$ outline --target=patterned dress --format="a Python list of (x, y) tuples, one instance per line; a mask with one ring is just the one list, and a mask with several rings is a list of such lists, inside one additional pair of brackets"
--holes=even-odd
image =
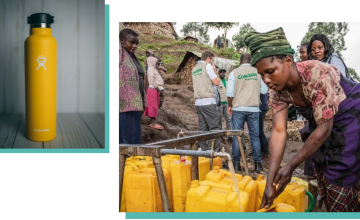
[(139, 79), (138, 72), (135, 65), (132, 60), (129, 54), (126, 50), (122, 48), (121, 44), (119, 44), (119, 113), (127, 112), (132, 111), (144, 111), (143, 104), (143, 99), (140, 92), (139, 83)]
[[(325, 64), (319, 61), (310, 60), (296, 64), (300, 76), (304, 94), (307, 100), (312, 103), (310, 107), (296, 107), (299, 112), (309, 121), (309, 133), (315, 130), (318, 124), (321, 124), (334, 117), (333, 128), (331, 134), (324, 143), (312, 156), (315, 166), (319, 188), (319, 193), (321, 197), (326, 197), (330, 204), (330, 211), (360, 211), (360, 204), (357, 197), (360, 172), (360, 84), (355, 83), (343, 77), (337, 69), (331, 65)], [(288, 107), (288, 103), (294, 103), (290, 93), (286, 90), (276, 92), (270, 89), (270, 99), (269, 104), (272, 108), (274, 114)]]

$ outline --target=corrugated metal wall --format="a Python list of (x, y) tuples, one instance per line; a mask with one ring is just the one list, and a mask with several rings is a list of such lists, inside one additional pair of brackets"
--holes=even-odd
[(42, 12), (51, 14), (54, 18), (55, 22), (52, 26), (52, 34), (57, 40), (57, 112), (104, 112), (105, 108), (105, 95), (104, 82), (105, 78), (104, 67), (104, 13), (104, 0), (0, 0), (0, 113), (6, 113), (15, 112), (24, 113), (25, 107), (24, 52), (24, 41), (29, 35), (30, 26), (27, 22), (27, 17), (34, 13)]

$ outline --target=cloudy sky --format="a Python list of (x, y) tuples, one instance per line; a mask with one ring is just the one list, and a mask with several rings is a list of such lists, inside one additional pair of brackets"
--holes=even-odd
[[(259, 32), (266, 32), (275, 29), (279, 27), (283, 27), (288, 40), (295, 51), (308, 29), (309, 22), (254, 22), (250, 22), (253, 27)], [(355, 69), (359, 76), (360, 74), (360, 53), (358, 52), (360, 48), (360, 43), (359, 39), (360, 33), (360, 22), (349, 22), (348, 27), (350, 30), (345, 37), (345, 45), (348, 49), (342, 53), (345, 60), (344, 60), (347, 66)], [(224, 34), (223, 30), (214, 29), (210, 29), (209, 32), (211, 42), (219, 35)], [(228, 29), (227, 38), (232, 40), (232, 36), (238, 33), (239, 29), (244, 23), (240, 22), (238, 27), (235, 27), (229, 30)], [(183, 35), (180, 31), (183, 25), (188, 22), (177, 22), (176, 26), (176, 30), (179, 35)]]

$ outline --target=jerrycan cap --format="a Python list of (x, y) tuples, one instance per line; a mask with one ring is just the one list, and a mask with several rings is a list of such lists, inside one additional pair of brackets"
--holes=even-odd
[(260, 173), (257, 177), (257, 180), (260, 181), (265, 179), (263, 175), (261, 174)]
[(30, 15), (32, 16), (27, 17), (27, 22), (28, 24), (43, 23), (51, 24), (54, 23), (54, 16), (49, 15), (51, 14), (43, 13), (36, 13), (34, 14)]
[(199, 181), (198, 180), (194, 180), (192, 181), (191, 182), (191, 186), (189, 187), (193, 188), (196, 188), (200, 186)]
[(219, 173), (220, 172), (219, 167), (220, 166), (214, 166), (212, 172), (217, 173)]
[(183, 157), (181, 157), (180, 160), (180, 162), (185, 162), (185, 158)]

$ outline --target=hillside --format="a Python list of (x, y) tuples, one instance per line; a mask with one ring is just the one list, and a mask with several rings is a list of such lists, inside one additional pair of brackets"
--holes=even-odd
[(190, 41), (180, 41), (173, 39), (160, 35), (154, 35), (140, 34), (140, 43), (138, 48), (135, 54), (136, 54), (141, 64), (144, 68), (145, 52), (146, 50), (150, 50), (161, 57), (164, 64), (168, 71), (167, 73), (174, 73), (178, 67), (187, 51), (201, 52), (205, 50), (210, 50), (218, 57), (229, 59), (239, 59), (239, 54), (235, 50), (231, 49), (218, 49), (207, 46), (209, 45), (200, 44)]
[(160, 109), (158, 117), (158, 123), (165, 127), (165, 130), (161, 131), (150, 128), (147, 126), (150, 120), (147, 116), (142, 118), (142, 138), (145, 143), (157, 141), (166, 139), (175, 138), (177, 134), (181, 129), (186, 130), (197, 130), (198, 126), (198, 121), (194, 105), (193, 90), (192, 86), (186, 85), (179, 85), (178, 78), (175, 73), (187, 51), (201, 52), (205, 50), (210, 50), (214, 52), (215, 56), (229, 59), (240, 56), (232, 49), (216, 49), (203, 44), (198, 44), (191, 41), (179, 41), (160, 35), (155, 35), (139, 34), (140, 42), (139, 46), (135, 53), (143, 67), (145, 67), (144, 63), (146, 50), (151, 50), (157, 55), (161, 57), (167, 72), (165, 82), (165, 99), (163, 107)]

